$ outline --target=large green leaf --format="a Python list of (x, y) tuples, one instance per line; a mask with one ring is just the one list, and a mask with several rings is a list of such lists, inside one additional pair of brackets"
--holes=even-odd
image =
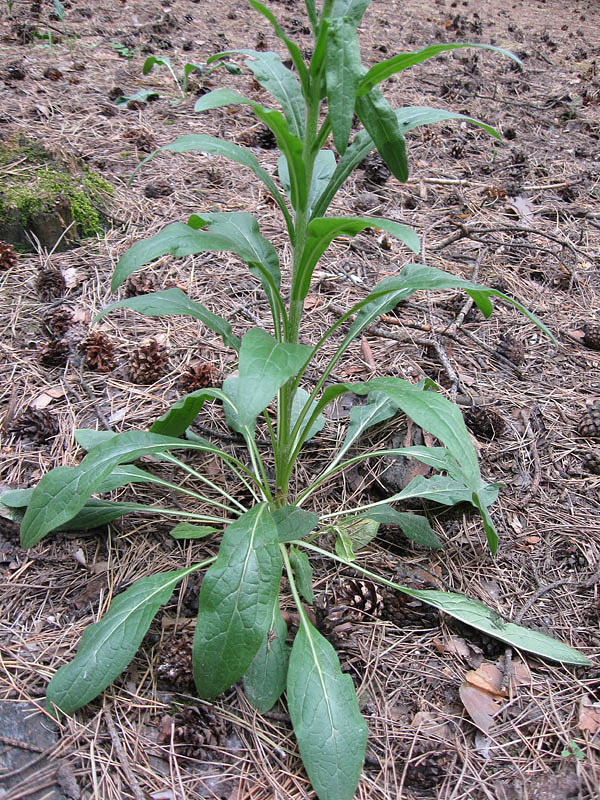
[[(329, 149), (322, 149), (317, 154), (313, 168), (309, 193), (307, 213), (310, 217), (312, 210), (334, 173), (336, 168), (336, 160), (334, 152)], [(291, 186), (287, 159), (282, 155), (278, 160), (278, 171), (279, 177), (288, 197), (291, 197)]]
[(187, 134), (160, 148), (145, 158), (136, 169), (136, 172), (148, 161), (161, 152), (166, 151), (181, 153), (192, 151), (199, 151), (210, 155), (221, 156), (247, 167), (260, 179), (269, 191), (286, 217), (286, 221), (291, 222), (288, 210), (278, 188), (269, 174), (260, 164), (257, 158), (250, 150), (223, 139), (202, 134)]
[[(314, 208), (314, 216), (323, 216), (336, 193), (350, 174), (373, 149), (375, 145), (367, 130), (362, 130), (355, 137), (353, 141), (337, 164), (336, 169), (331, 179)], [(500, 134), (492, 127), (474, 118), (446, 110), (424, 107), (404, 107), (395, 111), (400, 130), (403, 134), (417, 127), (451, 119), (462, 120), (478, 126), (497, 138), (501, 139)]]
[(500, 615), (479, 601), (457, 594), (434, 590), (413, 590), (402, 587), (401, 591), (438, 608), (453, 617), (497, 639), (517, 648), (552, 660), (571, 664), (590, 665), (590, 661), (582, 654), (565, 644), (539, 632), (530, 630), (510, 622), (504, 621)]
[(306, 297), (309, 290), (313, 271), (321, 256), (335, 238), (341, 236), (354, 236), (366, 228), (370, 227), (382, 229), (398, 238), (414, 252), (418, 252), (420, 248), (419, 238), (413, 229), (388, 219), (380, 217), (321, 217), (312, 219), (308, 227), (308, 234), (301, 264), (295, 277), (297, 288), (294, 296)]
[(194, 679), (200, 696), (208, 698), (216, 696), (238, 680), (248, 669), (266, 636), (272, 621), (272, 611), (278, 596), (282, 565), (277, 536), (277, 529), (265, 504), (258, 504), (225, 529), (216, 562), (207, 571), (201, 586), (198, 617), (193, 646)]
[(331, 15), (331, 19), (344, 17), (353, 22), (357, 27), (370, 3), (370, 0), (333, 0)]
[(215, 399), (221, 400), (226, 409), (230, 407), (233, 411), (237, 410), (233, 405), (231, 400), (226, 393), (217, 389), (207, 388), (194, 391), (179, 399), (173, 406), (154, 422), (150, 428), (151, 432), (169, 436), (177, 437), (184, 433), (194, 421), (202, 409), (206, 400)]
[(118, 464), (134, 461), (142, 456), (172, 449), (191, 449), (206, 450), (206, 445), (140, 431), (131, 431), (118, 435), (94, 448), (77, 467), (59, 467), (46, 474), (34, 490), (21, 527), (22, 547), (30, 547), (42, 539), (48, 532), (61, 526), (77, 514)]
[(271, 620), (268, 631), (254, 659), (244, 674), (243, 679), (245, 693), (250, 703), (259, 713), (263, 713), (271, 709), (285, 690), (290, 651), (290, 647), (286, 642), (288, 631), (287, 626), (281, 615), (279, 606), (276, 602), (273, 607)]
[(363, 764), (367, 736), (367, 727), (360, 714), (351, 676), (342, 674), (337, 656), (332, 646), (304, 617), (293, 644), (288, 670), (287, 685), (288, 706), (303, 763), (313, 786), (320, 800), (353, 800)]
[(311, 606), (314, 602), (313, 583), (313, 571), (306, 553), (300, 550), (296, 547), (289, 547), (289, 554), (290, 563), (294, 573), (295, 582), (300, 593)]
[(408, 180), (409, 171), (404, 137), (397, 119), (395, 112), (376, 88), (356, 99), (356, 112), (384, 161), (394, 176), (401, 182)]
[(327, 32), (327, 37), (325, 61), (325, 74), (329, 117), (333, 133), (334, 142), (338, 152), (343, 155), (346, 149), (350, 135), (358, 86), (363, 72), (355, 22), (345, 17), (331, 19)]
[(263, 329), (255, 328), (246, 333), (242, 340), (239, 362), (239, 375), (237, 383), (237, 396), (244, 399), (239, 404), (237, 415), (238, 424), (242, 426), (252, 426), (256, 418), (266, 407), (283, 384), (297, 373), (306, 360), (311, 350), (310, 346), (278, 342)]
[(48, 685), (46, 700), (50, 711), (54, 705), (62, 712), (69, 714), (91, 701), (113, 681), (131, 662), (160, 606), (168, 602), (178, 582), (198, 567), (189, 568), (158, 574), (138, 580), (128, 589), (113, 600), (109, 610), (101, 621), (87, 627), (83, 635), (75, 658), (57, 671)]
[(240, 343), (238, 337), (232, 333), (231, 325), (221, 317), (212, 313), (200, 303), (190, 299), (186, 293), (177, 288), (172, 288), (163, 291), (137, 296), (114, 302), (107, 307), (96, 317), (95, 322), (116, 308), (127, 308), (150, 317), (178, 315), (190, 316), (201, 321), (206, 326), (220, 335), (225, 345), (238, 351)]
[(421, 63), (443, 52), (470, 47), (490, 50), (506, 56), (519, 63), (519, 59), (509, 51), (492, 45), (471, 43), (445, 43), (424, 48), (418, 51), (398, 54), (389, 59), (378, 63), (369, 69), (362, 79), (358, 90), (360, 95), (367, 93), (380, 82), (416, 64)]

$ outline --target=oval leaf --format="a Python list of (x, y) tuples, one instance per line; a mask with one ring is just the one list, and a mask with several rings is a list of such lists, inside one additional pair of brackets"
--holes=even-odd
[(287, 626), (282, 617), (277, 602), (273, 608), (270, 626), (257, 654), (243, 677), (244, 689), (249, 702), (261, 713), (270, 710), (277, 701), (285, 689), (289, 659), (290, 647), (286, 642), (288, 631)]

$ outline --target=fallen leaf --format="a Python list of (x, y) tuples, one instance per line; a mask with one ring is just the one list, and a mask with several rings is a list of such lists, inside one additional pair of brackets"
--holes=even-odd
[(39, 410), (45, 409), (52, 401), (54, 399), (48, 392), (43, 392), (32, 400), (29, 407)]
[(587, 695), (582, 698), (580, 705), (580, 708), (578, 721), (578, 725), (581, 731), (588, 731), (594, 736), (600, 727), (600, 709), (593, 703), (591, 698)]
[(489, 735), (494, 719), (501, 709), (500, 705), (494, 697), (488, 692), (469, 683), (464, 683), (459, 688), (459, 695), (464, 706), (475, 726), (486, 735)]
[(83, 279), (80, 273), (75, 267), (70, 267), (63, 270), (63, 275), (67, 288), (75, 288), (81, 283)]
[(487, 662), (483, 662), (477, 669), (468, 671), (465, 676), (466, 681), (471, 685), (479, 688), (495, 696), (506, 696), (506, 691), (502, 686), (503, 674), (496, 666)]
[(451, 636), (444, 640), (438, 639), (433, 639), (433, 643), (439, 653), (448, 653), (453, 655), (457, 655), (461, 657), (468, 658), (471, 654), (471, 649), (466, 640), (461, 637), (455, 636)]
[(376, 364), (372, 352), (371, 348), (365, 336), (361, 336), (361, 352), (364, 360), (371, 370), (376, 370)]
[(429, 735), (435, 735), (442, 739), (449, 741), (454, 737), (448, 724), (441, 721), (431, 713), (427, 711), (417, 711), (410, 722), (411, 726), (417, 728), (421, 731)]

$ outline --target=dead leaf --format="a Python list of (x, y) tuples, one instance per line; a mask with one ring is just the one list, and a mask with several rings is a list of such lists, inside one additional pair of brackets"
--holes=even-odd
[(445, 740), (450, 741), (453, 737), (451, 730), (448, 724), (441, 721), (431, 713), (427, 711), (418, 711), (413, 717), (410, 724), (414, 727), (427, 734), (437, 736)]
[(464, 683), (459, 688), (459, 695), (464, 706), (475, 726), (486, 735), (489, 735), (494, 719), (501, 709), (500, 705), (494, 697), (488, 692), (469, 683)]
[(433, 644), (440, 653), (448, 653), (452, 655), (457, 655), (465, 658), (469, 658), (471, 654), (471, 649), (466, 640), (461, 637), (455, 636), (449, 636), (446, 640), (436, 639), (433, 640)]
[(502, 687), (503, 675), (500, 669), (488, 662), (484, 662), (475, 670), (471, 670), (466, 673), (465, 678), (470, 685), (475, 686), (495, 696), (506, 696), (506, 690)]
[(365, 336), (361, 336), (361, 351), (363, 358), (365, 362), (371, 370), (376, 370), (376, 364), (372, 352), (371, 348)]
[(593, 704), (592, 699), (587, 695), (582, 698), (580, 705), (580, 708), (578, 721), (578, 725), (581, 731), (588, 731), (594, 736), (600, 727), (600, 708), (596, 707), (600, 704)]
[(46, 392), (42, 392), (42, 393), (32, 400), (29, 407), (39, 410), (45, 409), (53, 400), (52, 396)]
[(74, 267), (70, 267), (63, 270), (63, 275), (65, 282), (66, 287), (71, 289), (76, 287), (82, 282), (83, 278), (79, 271)]
[(322, 304), (322, 300), (320, 296), (313, 294), (308, 294), (304, 302), (304, 306), (305, 310), (311, 310), (320, 307)]
[(518, 196), (509, 199), (506, 204), (508, 208), (512, 209), (525, 227), (529, 227), (532, 224), (534, 213), (531, 199), (522, 196)]

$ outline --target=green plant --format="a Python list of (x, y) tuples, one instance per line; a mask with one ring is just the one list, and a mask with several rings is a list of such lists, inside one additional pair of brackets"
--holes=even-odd
[(210, 67), (204, 64), (197, 64), (189, 62), (184, 65), (181, 83), (178, 79), (169, 58), (165, 56), (159, 57), (152, 55), (145, 60), (142, 72), (145, 75), (149, 74), (155, 65), (160, 66), (166, 66), (172, 77), (177, 88), (183, 97), (187, 95), (189, 84), (189, 76), (194, 72), (200, 73), (203, 77), (207, 77), (212, 71), (220, 66), (224, 67), (230, 74), (241, 74), (240, 68), (236, 65), (225, 61), (221, 61)]
[(121, 57), (130, 60), (135, 57), (135, 51), (134, 51), (126, 45), (120, 42), (116, 41), (112, 41), (111, 46), (117, 53)]
[(586, 756), (582, 749), (574, 740), (570, 740), (560, 754), (564, 758), (575, 757), (576, 760), (581, 762), (585, 761)]
[[(217, 556), (185, 568), (140, 579), (117, 597), (102, 620), (86, 629), (74, 661), (60, 668), (48, 686), (48, 706), (69, 714), (92, 700), (129, 665), (154, 615), (185, 576), (208, 567), (202, 583), (193, 651), (194, 677), (199, 695), (211, 699), (242, 678), (249, 701), (260, 711), (268, 710), (285, 692), (303, 763), (320, 800), (350, 800), (359, 780), (367, 735), (350, 676), (342, 674), (334, 648), (311, 624), (302, 601), (313, 602), (311, 552), (328, 557), (380, 583), (417, 598), (509, 644), (558, 661), (586, 665), (588, 659), (566, 645), (508, 622), (482, 603), (457, 594), (431, 590), (413, 590), (385, 579), (355, 561), (354, 553), (374, 536), (380, 522), (397, 523), (409, 538), (432, 547), (442, 546), (424, 516), (396, 510), (389, 504), (421, 496), (449, 506), (467, 501), (480, 511), (490, 550), (496, 552), (497, 535), (488, 509), (499, 489), (484, 482), (460, 411), (428, 380), (415, 385), (396, 378), (379, 378), (360, 383), (330, 383), (330, 375), (350, 345), (372, 321), (418, 290), (462, 288), (488, 317), (493, 295), (516, 307), (548, 333), (526, 309), (502, 293), (416, 263), (405, 266), (398, 276), (385, 278), (335, 322), (313, 346), (299, 343), (304, 305), (316, 264), (334, 238), (355, 235), (369, 226), (387, 231), (417, 253), (420, 242), (412, 229), (385, 218), (325, 216), (330, 203), (350, 172), (376, 147), (395, 177), (403, 181), (408, 177), (404, 132), (443, 119), (465, 119), (499, 138), (493, 127), (458, 114), (419, 106), (392, 110), (376, 86), (387, 78), (444, 51), (475, 45), (443, 44), (396, 56), (366, 70), (361, 63), (356, 30), (369, 0), (325, 0), (319, 15), (313, 0), (305, 2), (316, 42), (309, 65), (266, 6), (256, 0), (249, 3), (268, 20), (290, 54), (295, 73), (273, 52), (241, 51), (256, 79), (274, 96), (282, 110), (268, 108), (229, 89), (218, 89), (198, 99), (197, 112), (238, 103), (247, 104), (275, 136), (280, 150), (279, 177), (283, 192), (251, 152), (232, 143), (204, 135), (184, 135), (160, 151), (197, 151), (226, 157), (250, 169), (272, 195), (283, 216), (293, 255), (288, 294), (282, 295), (279, 259), (273, 245), (261, 235), (256, 219), (244, 212), (193, 214), (186, 224), (174, 222), (149, 239), (136, 243), (119, 261), (112, 281), (116, 290), (134, 270), (167, 253), (179, 256), (212, 251), (232, 251), (243, 259), (264, 290), (272, 315), (272, 332), (255, 327), (239, 339), (229, 323), (177, 288), (118, 301), (101, 313), (124, 307), (150, 316), (189, 315), (217, 333), (238, 355), (238, 372), (225, 380), (222, 389), (200, 389), (180, 399), (145, 432), (78, 431), (75, 438), (88, 453), (79, 466), (54, 468), (33, 490), (9, 492), (1, 500), (22, 522), (22, 544), (30, 548), (52, 530), (96, 527), (134, 511), (166, 515), (180, 521), (171, 532), (176, 539), (222, 535)], [(306, 507), (315, 490), (360, 461), (388, 455), (411, 456), (437, 470), (431, 478), (415, 477), (404, 490), (385, 500), (319, 515)], [(366, 405), (353, 407), (343, 443), (333, 459), (305, 488), (292, 491), (295, 466), (303, 445), (323, 428), (325, 406), (347, 391), (366, 397)], [(438, 446), (355, 452), (362, 433), (402, 412), (440, 441)], [(197, 501), (196, 510), (170, 509), (91, 497), (137, 481), (158, 485)], [(247, 460), (195, 435), (190, 427), (208, 401), (221, 402), (230, 427), (245, 440)], [(181, 449), (217, 457), (253, 499), (250, 507), (174, 454)], [(151, 454), (198, 480), (198, 490), (172, 484), (133, 462)], [(287, 576), (301, 625), (290, 648), (278, 600), (282, 571)], [(333, 336), (339, 343), (313, 386), (306, 385), (307, 366)], [(259, 417), (272, 447), (268, 458), (256, 438)], [(316, 541), (325, 531), (338, 537), (333, 552)], [(354, 112), (365, 128), (349, 141)], [(233, 55), (227, 51), (210, 59), (213, 64)], [(331, 135), (340, 159), (327, 146)], [(276, 400), (275, 419), (266, 409)]]

